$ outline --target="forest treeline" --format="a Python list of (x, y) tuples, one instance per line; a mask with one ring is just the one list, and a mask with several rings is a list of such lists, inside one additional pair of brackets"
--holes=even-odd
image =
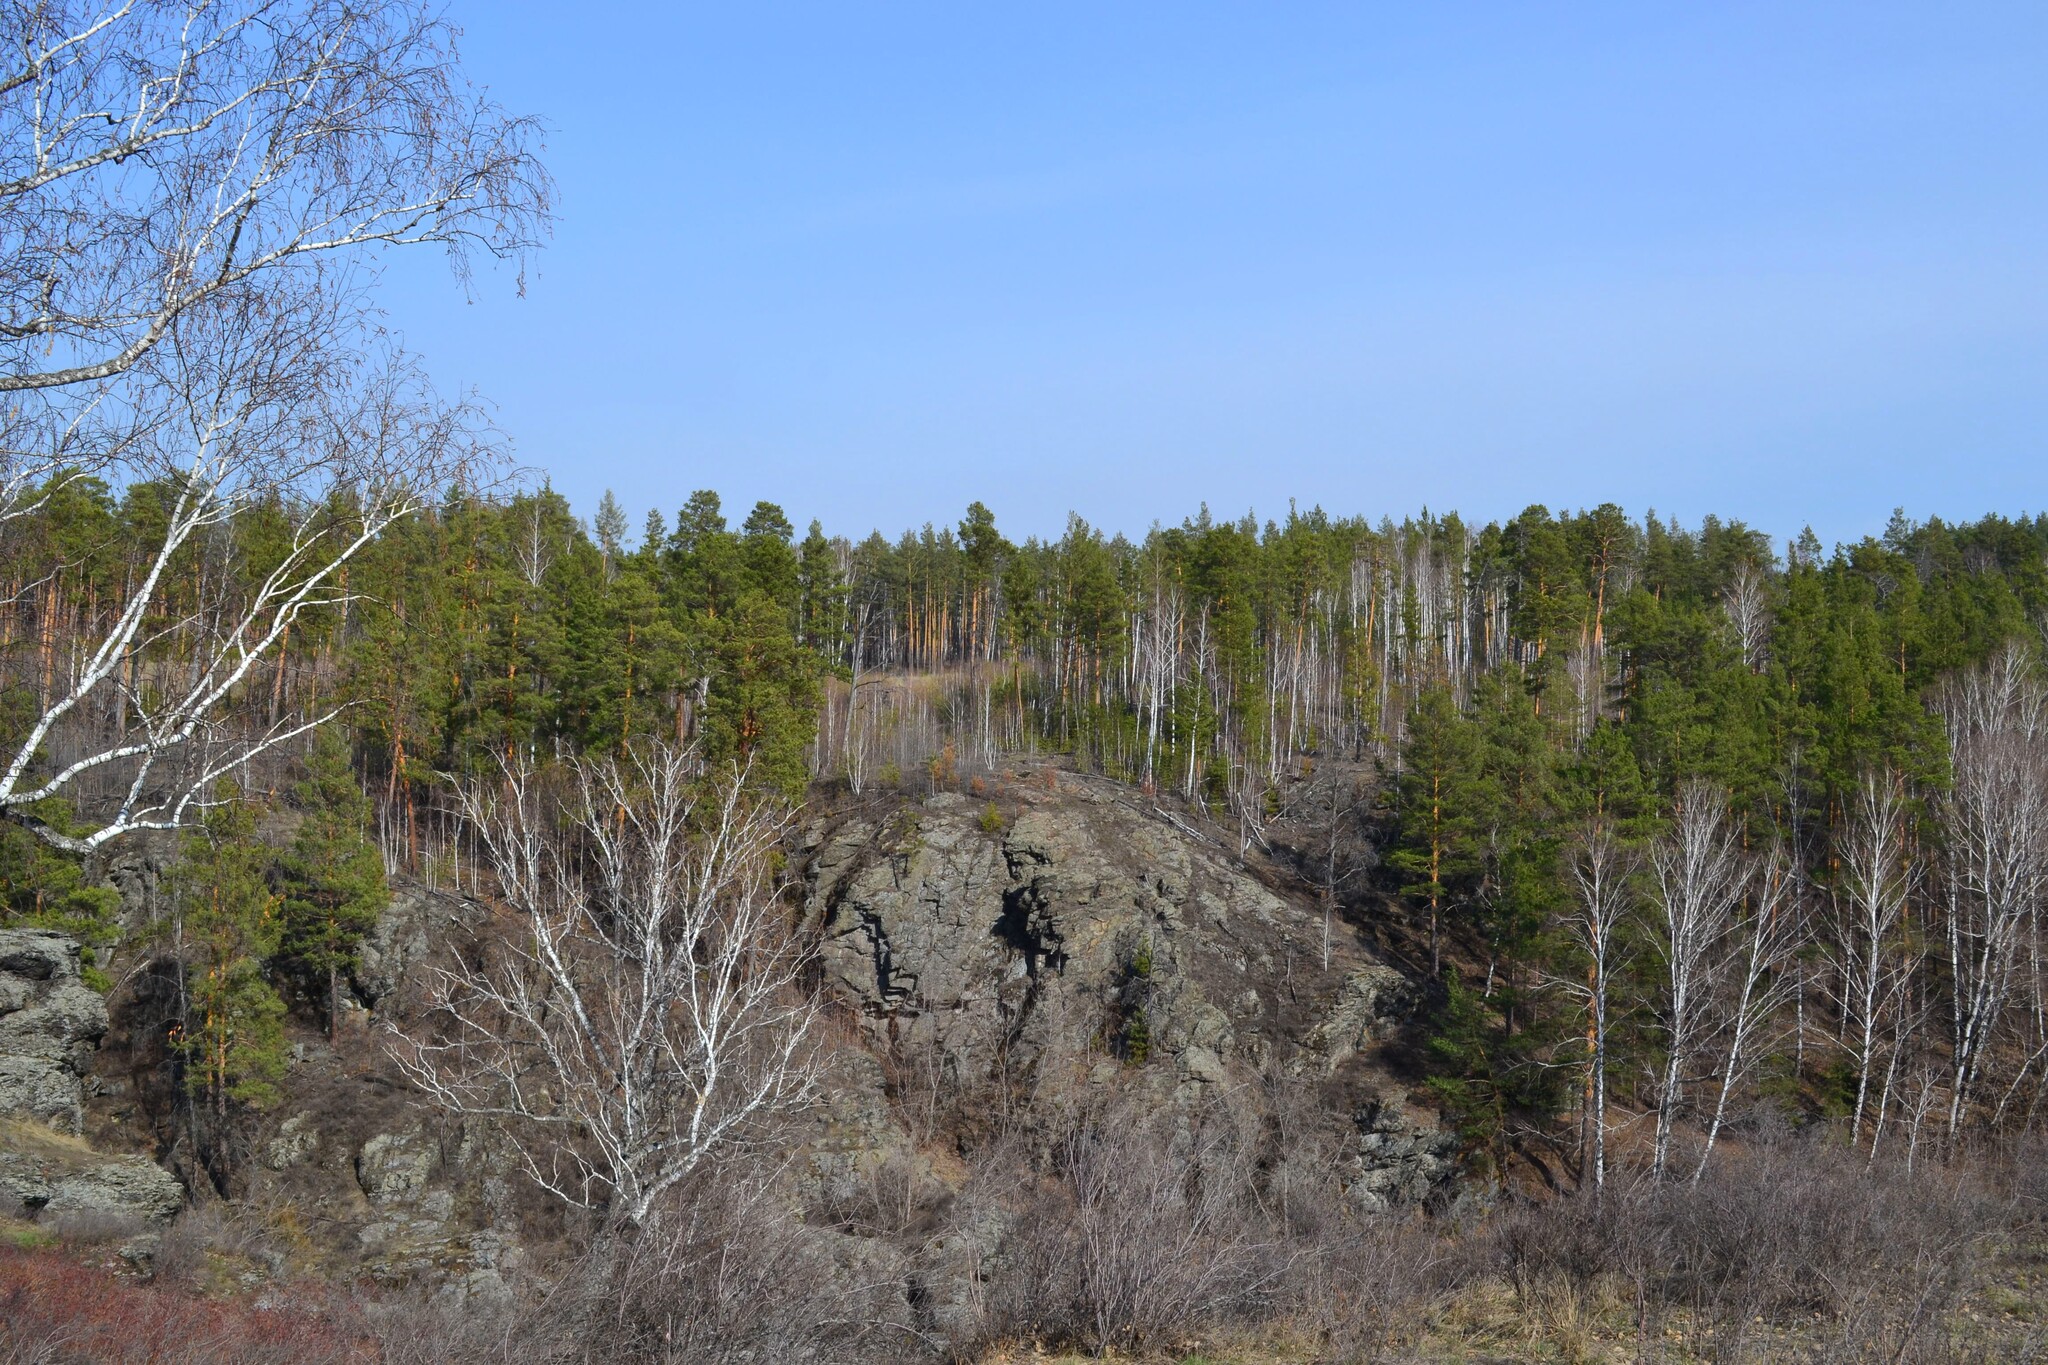
[[(1434, 1043), (1439, 1093), (1483, 1152), (1578, 1114), (1572, 1152), (1582, 1160), (1594, 1069), (1637, 1108), (1702, 1116), (1772, 1095), (1878, 1128), (1915, 1103), (1959, 1138), (1973, 1124), (2031, 1123), (2048, 1067), (2048, 997), (2039, 924), (2048, 871), (2039, 640), (2048, 605), (2048, 519), (1892, 522), (1884, 534), (1826, 551), (1809, 531), (1782, 548), (1740, 522), (1634, 519), (1614, 505), (1473, 527), (1450, 514), (1374, 523), (1293, 510), (1283, 522), (1197, 518), (1131, 540), (1072, 519), (1061, 538), (1009, 541), (979, 502), (954, 526), (850, 541), (759, 503), (735, 526), (709, 491), (634, 529), (609, 493), (588, 526), (546, 488), (499, 497), (450, 492), (394, 526), (347, 564), (338, 601), (306, 609), (246, 684), (235, 714), (248, 726), (340, 706), (388, 868), (461, 879), (465, 854), (447, 784), (507, 757), (625, 752), (640, 738), (684, 740), (793, 797), (813, 783), (929, 789), (1048, 754), (1209, 812), (1273, 854), (1292, 856), (1338, 911), (1386, 897), (1415, 924), (1411, 947), (1445, 983)], [(43, 514), (7, 542), (0, 642), (16, 709), (35, 714), (131, 601), (170, 487), (55, 484)], [(248, 507), (182, 546), (146, 604), (153, 620), (235, 619), (309, 514), (274, 504)], [(115, 690), (53, 735), (50, 758), (122, 735), (128, 708)], [(50, 895), (51, 870), (8, 878), (13, 911), (33, 915)], [(256, 762), (240, 775), (247, 790), (284, 796), (290, 779)], [(1598, 855), (1615, 889), (1588, 911), (1588, 859)], [(174, 650), (152, 652), (131, 688), (178, 666)], [(21, 844), (16, 865), (54, 859)]]

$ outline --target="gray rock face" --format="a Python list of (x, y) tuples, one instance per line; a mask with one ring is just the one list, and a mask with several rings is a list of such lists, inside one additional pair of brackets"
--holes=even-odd
[(322, 1146), (322, 1135), (313, 1114), (302, 1112), (287, 1118), (265, 1149), (265, 1163), (272, 1171), (283, 1171), (306, 1164), (318, 1154)]
[(1030, 804), (1004, 832), (984, 832), (972, 802), (944, 794), (879, 825), (856, 818), (819, 840), (808, 906), (830, 977), (859, 1007), (878, 1042), (937, 1049), (949, 1074), (963, 1077), (1124, 1044), (1142, 1013), (1148, 1054), (1182, 1060), (1195, 1049), (1194, 1070), (1210, 1073), (1223, 1054), (1254, 1055), (1269, 1025), (1267, 1001), (1247, 984), (1251, 970), (1283, 972), (1283, 957), (1308, 950), (1288, 932), (1306, 930), (1284, 901), (1172, 830), (1108, 800), (1073, 797)]
[(81, 1143), (16, 1122), (0, 1132), (0, 1191), (38, 1217), (101, 1213), (161, 1224), (170, 1220), (184, 1203), (184, 1190), (176, 1178), (145, 1158), (99, 1154)]
[[(990, 1080), (1086, 1076), (1089, 1085), (1143, 1083), (1185, 1098), (1247, 1082), (1272, 1067), (1339, 1091), (1379, 1090), (1372, 1051), (1418, 1004), (1418, 993), (1401, 974), (1348, 945), (1323, 969), (1321, 914), (1270, 889), (1227, 855), (1102, 785), (1062, 776), (1063, 791), (1030, 786), (1005, 793), (1010, 813), (1002, 828), (984, 829), (982, 804), (948, 793), (888, 813), (862, 813), (807, 831), (807, 918), (829, 987), (856, 1009), (871, 1049), (901, 1073), (960, 1095)], [(1367, 1202), (1402, 1203), (1427, 1198), (1451, 1173), (1455, 1141), (1395, 1103), (1358, 1125), (1355, 1184)], [(1036, 1103), (1059, 1104), (1062, 1086), (1039, 1086)]]
[(139, 1157), (114, 1158), (56, 1183), (44, 1212), (52, 1214), (81, 1211), (131, 1214), (155, 1222), (168, 1222), (184, 1203), (184, 1190), (174, 1176), (153, 1163)]
[(1355, 1117), (1361, 1140), (1351, 1163), (1349, 1195), (1370, 1212), (1421, 1203), (1439, 1191), (1454, 1177), (1458, 1143), (1456, 1138), (1390, 1097), (1377, 1097), (1360, 1108)]
[(94, 1048), (110, 1027), (105, 1000), (82, 981), (79, 944), (61, 934), (31, 929), (0, 929), (0, 1116), (33, 1119), (76, 1133), (82, 1122), (83, 1082)]
[(405, 972), (428, 955), (436, 941), (442, 940), (469, 914), (471, 903), (461, 897), (407, 883), (394, 886), (393, 895), (360, 948), (358, 965), (349, 977), (356, 996), (372, 1008), (396, 991)]
[(148, 926), (158, 923), (171, 911), (165, 877), (179, 859), (179, 834), (169, 831), (137, 832), (123, 841), (106, 866), (106, 882), (120, 894), (120, 918), (124, 938), (138, 939), (144, 936)]
[(1303, 1042), (1326, 1073), (1341, 1067), (1347, 1060), (1366, 1051), (1378, 1039), (1384, 1037), (1390, 1024), (1410, 1016), (1421, 1001), (1416, 985), (1391, 968), (1379, 965), (1363, 967), (1347, 976), (1319, 1020), (1308, 1031)]
[(380, 1133), (364, 1144), (356, 1158), (357, 1179), (365, 1194), (374, 1204), (385, 1205), (407, 1201), (425, 1187), (439, 1162), (439, 1146), (416, 1128), (399, 1133)]

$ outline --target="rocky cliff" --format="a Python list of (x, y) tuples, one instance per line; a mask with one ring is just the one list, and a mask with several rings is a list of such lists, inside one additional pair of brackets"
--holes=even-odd
[(1068, 773), (1010, 785), (993, 801), (945, 793), (920, 802), (882, 801), (817, 820), (804, 832), (805, 926), (816, 937), (825, 988), (854, 1012), (869, 1051), (884, 1064), (899, 1102), (912, 1090), (968, 1131), (989, 1114), (1056, 1110), (1110, 1091), (1140, 1087), (1164, 1104), (1289, 1079), (1352, 1119), (1350, 1190), (1367, 1205), (1425, 1201), (1451, 1177), (1454, 1143), (1414, 1106), (1386, 1054), (1419, 1003), (1415, 987), (1398, 972), (1372, 958), (1346, 924), (1334, 925), (1325, 961), (1324, 918), (1309, 898), (1276, 891), (1186, 820), (1147, 808), (1127, 789)]
[[(1367, 1210), (1423, 1202), (1446, 1189), (1455, 1151), (1396, 1064), (1419, 994), (1341, 921), (1327, 939), (1319, 906), (1274, 869), (1247, 868), (1193, 821), (1153, 810), (1130, 790), (1070, 774), (1043, 773), (989, 795), (869, 800), (814, 814), (791, 850), (801, 927), (817, 946), (815, 986), (835, 1008), (833, 1088), (804, 1140), (802, 1198), (827, 1208), (886, 1171), (908, 1169), (943, 1197), (996, 1135), (1050, 1133), (1077, 1115), (1122, 1103), (1165, 1115), (1218, 1104), (1260, 1108), (1281, 1085), (1307, 1099), (1344, 1138), (1330, 1156), (1351, 1199)], [(295, 1211), (290, 1245), (247, 1273), (274, 1273), (288, 1256), (296, 1268), (502, 1294), (501, 1272), (555, 1230), (488, 1126), (448, 1121), (404, 1088), (374, 1032), (375, 1016), (407, 1010), (409, 974), (436, 954), (460, 948), (483, 918), (482, 908), (455, 896), (402, 886), (367, 949), (338, 1038), (301, 1029), (281, 1103), (244, 1123), (228, 1176), (196, 1164), (180, 1126), (152, 973), (132, 969), (111, 1008), (81, 980), (76, 944), (32, 930), (0, 932), (0, 1115), (0, 1183), (31, 1216), (92, 1204), (161, 1223), (193, 1188), (213, 1207)], [(902, 1248), (822, 1229), (836, 1261), (904, 1265)], [(940, 1240), (948, 1256), (1000, 1229), (969, 1222)], [(122, 867), (124, 892), (153, 896), (155, 879), (142, 865)], [(966, 1292), (933, 1282), (935, 1301)]]
[(168, 1222), (184, 1202), (185, 1189), (173, 1176), (142, 1155), (100, 1153), (78, 1138), (84, 1119), (87, 1083), (99, 1042), (109, 1030), (109, 1012), (102, 996), (82, 981), (80, 945), (60, 935), (36, 930), (0, 929), (0, 1205), (9, 1204), (37, 1220), (63, 1221), (83, 1216), (106, 1215), (143, 1225)]

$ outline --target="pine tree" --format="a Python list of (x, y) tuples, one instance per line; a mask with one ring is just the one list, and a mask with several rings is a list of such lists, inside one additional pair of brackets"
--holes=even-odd
[(626, 514), (610, 489), (605, 489), (594, 522), (594, 530), (604, 558), (604, 569), (607, 579), (618, 571), (620, 562), (625, 556), (624, 541), (629, 525)]
[(282, 920), (277, 956), (280, 966), (323, 995), (330, 1039), (338, 1026), (341, 976), (358, 965), (360, 947), (390, 899), (381, 856), (367, 834), (370, 806), (350, 766), (347, 744), (335, 730), (322, 730), (307, 761), (307, 777), (293, 788), (293, 803), (301, 813), (301, 822), (288, 851), (281, 860)]
[(1432, 973), (1441, 972), (1441, 921), (1446, 906), (1463, 903), (1484, 867), (1484, 823), (1495, 798), (1480, 762), (1478, 728), (1461, 712), (1456, 698), (1447, 687), (1431, 687), (1419, 696), (1407, 719), (1408, 738), (1402, 752), (1402, 770), (1396, 786), (1400, 823), (1397, 843), (1387, 856), (1387, 864), (1401, 875), (1408, 894), (1426, 898), (1428, 905)]
[(275, 1101), (286, 1064), (284, 1003), (266, 979), (264, 968), (281, 943), (280, 901), (269, 881), (271, 854), (257, 839), (254, 808), (229, 791), (223, 803), (209, 813), (202, 828), (187, 837), (175, 875), (177, 950), (185, 967), (185, 1015), (175, 1042), (185, 1061), (187, 1091), (223, 1119), (231, 1101), (261, 1107)]
[[(0, 823), (0, 925), (50, 929), (80, 940), (87, 983), (105, 991), (110, 984), (96, 964), (97, 950), (112, 945), (118, 938), (119, 893), (111, 887), (92, 885), (79, 858), (57, 851), (16, 823)], [(45, 802), (36, 816), (64, 833), (72, 829), (72, 818), (68, 802)]]
[(749, 590), (721, 617), (703, 622), (711, 681), (699, 727), (709, 757), (748, 764), (762, 781), (792, 796), (800, 795), (809, 777), (807, 750), (815, 735), (823, 661), (796, 642), (789, 628), (788, 612), (763, 591)]

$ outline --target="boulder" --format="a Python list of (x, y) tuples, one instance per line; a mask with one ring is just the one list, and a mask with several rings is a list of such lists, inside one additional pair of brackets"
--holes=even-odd
[(438, 1166), (440, 1156), (438, 1144), (416, 1127), (397, 1133), (379, 1133), (364, 1143), (357, 1156), (355, 1166), (359, 1185), (373, 1204), (385, 1205), (410, 1201), (424, 1189)]
[(1431, 1117), (1415, 1112), (1392, 1096), (1382, 1095), (1371, 1099), (1353, 1115), (1360, 1139), (1350, 1163), (1349, 1194), (1368, 1212), (1424, 1203), (1445, 1189), (1455, 1174), (1459, 1145), (1455, 1136), (1439, 1128)]
[(354, 994), (366, 1005), (375, 1007), (395, 993), (405, 973), (430, 953), (435, 943), (446, 939), (451, 928), (464, 922), (473, 912), (473, 903), (461, 897), (411, 883), (394, 884), (392, 896), (359, 949), (357, 964), (349, 975)]

